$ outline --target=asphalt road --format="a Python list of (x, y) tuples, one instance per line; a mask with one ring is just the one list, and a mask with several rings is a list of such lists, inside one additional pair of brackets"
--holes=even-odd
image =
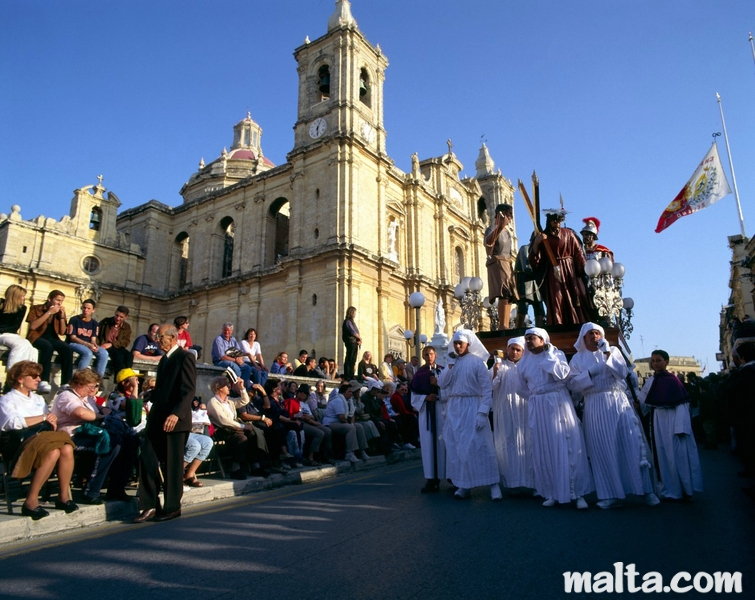
[[(701, 450), (706, 491), (689, 504), (665, 504), (651, 509), (640, 499), (632, 499), (621, 509), (603, 511), (594, 507), (594, 494), (588, 511), (577, 511), (572, 505), (544, 509), (537, 498), (504, 496), (502, 502), (491, 502), (487, 490), (475, 489), (471, 500), (455, 500), (449, 490), (430, 496), (418, 494), (423, 481), (419, 464), (401, 464), (370, 472), (350, 475), (319, 484), (287, 488), (197, 507), (175, 521), (142, 525), (115, 524), (0, 549), (0, 597), (80, 600), (191, 598), (317, 599), (506, 598), (556, 598), (596, 596), (592, 594), (564, 594), (564, 571), (614, 572), (613, 562), (635, 563), (640, 586), (643, 572), (659, 571), (667, 582), (676, 572), (741, 571), (744, 597), (755, 598), (755, 504), (739, 491), (738, 466), (723, 449), (713, 452)], [(685, 594), (652, 594), (656, 596), (698, 597), (694, 590)]]

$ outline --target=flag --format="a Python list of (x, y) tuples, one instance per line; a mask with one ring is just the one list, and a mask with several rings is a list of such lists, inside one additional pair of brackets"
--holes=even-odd
[(663, 212), (658, 222), (655, 232), (659, 233), (680, 218), (707, 207), (727, 195), (732, 193), (721, 164), (715, 141), (685, 186)]

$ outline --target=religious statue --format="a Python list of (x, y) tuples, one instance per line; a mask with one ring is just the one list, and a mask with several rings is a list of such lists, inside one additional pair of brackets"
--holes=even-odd
[(439, 298), (436, 306), (434, 324), (434, 335), (443, 334), (445, 333), (446, 322), (442, 299)]
[(397, 262), (398, 258), (398, 254), (396, 246), (397, 240), (397, 230), (399, 225), (397, 221), (394, 219), (390, 221), (388, 228), (388, 257)]

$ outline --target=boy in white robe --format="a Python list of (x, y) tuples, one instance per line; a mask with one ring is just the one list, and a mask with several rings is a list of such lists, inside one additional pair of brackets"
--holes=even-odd
[(520, 383), (520, 393), (529, 399), (529, 422), (532, 436), (535, 488), (538, 494), (547, 498), (542, 506), (549, 507), (575, 500), (578, 509), (589, 508), (583, 496), (594, 489), (586, 452), (582, 430), (565, 383), (570, 370), (564, 353), (552, 346), (547, 332), (539, 327), (526, 330), (524, 356), (517, 366)]
[(444, 404), (446, 417), (443, 435), (446, 447), (446, 474), (458, 488), (454, 495), (460, 499), (468, 498), (472, 487), (489, 486), (493, 500), (501, 500), (502, 494), (499, 484), (500, 477), (488, 415), (490, 411), (492, 390), (490, 378), (485, 363), (488, 353), (473, 332), (469, 330), (460, 330), (454, 333), (452, 340), (457, 359), (453, 367), (445, 369), (438, 378), (441, 394), (441, 400)]
[(534, 488), (534, 472), (532, 464), (532, 446), (528, 413), (528, 401), (518, 394), (519, 384), (517, 365), (523, 354), (525, 342), (524, 336), (509, 339), (507, 346), (506, 359), (494, 366), (492, 386), (493, 392), (493, 433), (499, 468), (503, 485), (508, 488)]
[(647, 503), (653, 507), (661, 502), (654, 493), (649, 461), (640, 421), (625, 393), (626, 386), (624, 381), (628, 373), (627, 364), (619, 349), (609, 345), (602, 326), (592, 323), (587, 323), (582, 326), (579, 336), (574, 346), (577, 350), (570, 363), (570, 371), (567, 383), (570, 390), (579, 392), (583, 395), (585, 404), (583, 422), (585, 441), (599, 501), (596, 506), (603, 509), (619, 507), (626, 494), (644, 495)]

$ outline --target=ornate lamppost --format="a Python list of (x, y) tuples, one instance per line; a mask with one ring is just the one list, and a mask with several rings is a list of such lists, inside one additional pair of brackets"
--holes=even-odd
[(481, 318), (482, 302), (481, 292), (483, 285), (482, 279), (478, 277), (464, 277), (461, 281), (455, 288), (454, 294), (461, 308), (461, 323), (463, 327), (474, 331), (478, 330)]
[(490, 324), (490, 331), (497, 331), (499, 328), (499, 322), (498, 309), (497, 307), (499, 299), (495, 298), (491, 304), (488, 297), (483, 298), (482, 306), (486, 311), (489, 318)]
[(632, 310), (634, 306), (634, 300), (630, 297), (623, 298), (623, 308), (619, 315), (618, 324), (621, 331), (625, 339), (629, 339), (633, 330), (633, 326), (631, 322), (632, 314)]
[(604, 256), (599, 260), (591, 259), (586, 262), (585, 271), (589, 278), (589, 288), (592, 294), (593, 302), (601, 321), (608, 326), (615, 326), (619, 325), (624, 303), (622, 297), (622, 287), (625, 268), (621, 263), (614, 263), (609, 256)]

